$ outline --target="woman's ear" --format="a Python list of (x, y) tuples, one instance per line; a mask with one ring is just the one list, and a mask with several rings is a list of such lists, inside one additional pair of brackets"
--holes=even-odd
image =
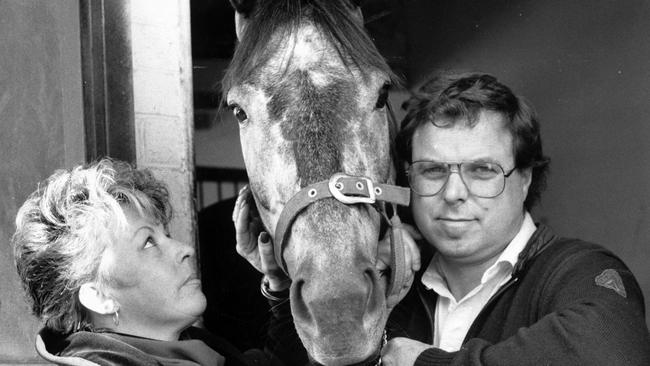
[(89, 282), (81, 285), (78, 296), (81, 303), (85, 308), (96, 313), (106, 315), (115, 313), (120, 308), (116, 301), (106, 296), (99, 288), (96, 283)]

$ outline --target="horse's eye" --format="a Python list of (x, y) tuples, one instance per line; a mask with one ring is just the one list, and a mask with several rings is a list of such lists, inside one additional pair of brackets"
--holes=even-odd
[(248, 118), (246, 113), (242, 108), (237, 105), (231, 105), (230, 108), (232, 110), (233, 114), (237, 120), (240, 124), (245, 122)]
[(386, 82), (379, 91), (378, 99), (377, 99), (375, 107), (377, 109), (381, 109), (385, 107), (387, 103), (388, 97), (388, 92), (390, 88), (390, 83)]

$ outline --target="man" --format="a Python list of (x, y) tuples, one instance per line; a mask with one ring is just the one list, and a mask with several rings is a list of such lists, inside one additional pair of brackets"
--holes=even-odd
[[(534, 223), (529, 212), (543, 188), (548, 159), (543, 156), (538, 122), (530, 106), (492, 76), (479, 74), (438, 77), (426, 83), (408, 103), (408, 112), (397, 140), (398, 152), (408, 164), (408, 179), (413, 192), (411, 206), (414, 221), (423, 237), (423, 265), (409, 293), (393, 311), (388, 326), (391, 339), (382, 352), (383, 365), (650, 365), (650, 337), (645, 323), (643, 295), (630, 270), (613, 254), (597, 245), (556, 236), (546, 225)], [(425, 257), (426, 248), (435, 253), (431, 259)]]

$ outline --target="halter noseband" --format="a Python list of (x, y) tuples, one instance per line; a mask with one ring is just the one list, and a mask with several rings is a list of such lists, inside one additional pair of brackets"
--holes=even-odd
[[(288, 272), (282, 255), (285, 243), (291, 226), (299, 213), (314, 202), (327, 198), (332, 197), (347, 205), (356, 204), (371, 204), (378, 211), (389, 226), (399, 225), (399, 219), (394, 208), (393, 217), (389, 219), (383, 207), (373, 204), (379, 201), (399, 205), (408, 206), (410, 199), (410, 189), (402, 187), (374, 182), (368, 178), (352, 176), (341, 173), (336, 173), (328, 180), (322, 181), (306, 186), (294, 195), (285, 205), (276, 225), (274, 241), (274, 252), (277, 263), (288, 276)], [(390, 230), (391, 238), (391, 278), (388, 292), (389, 296), (399, 294), (406, 277), (404, 246), (400, 235), (395, 235), (394, 230)]]

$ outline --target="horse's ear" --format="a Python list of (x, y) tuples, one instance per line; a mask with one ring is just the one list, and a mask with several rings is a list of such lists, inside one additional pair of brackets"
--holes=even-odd
[(230, 3), (237, 13), (247, 18), (253, 10), (257, 2), (257, 0), (230, 0)]
[(254, 9), (257, 3), (257, 0), (230, 0), (231, 5), (236, 10), (235, 17), (235, 24), (236, 36), (240, 41), (245, 27), (248, 22), (248, 18)]
[(351, 2), (354, 8), (352, 11), (353, 16), (362, 24), (364, 24), (364, 20), (361, 8), (361, 6), (364, 2), (364, 0), (352, 0)]

